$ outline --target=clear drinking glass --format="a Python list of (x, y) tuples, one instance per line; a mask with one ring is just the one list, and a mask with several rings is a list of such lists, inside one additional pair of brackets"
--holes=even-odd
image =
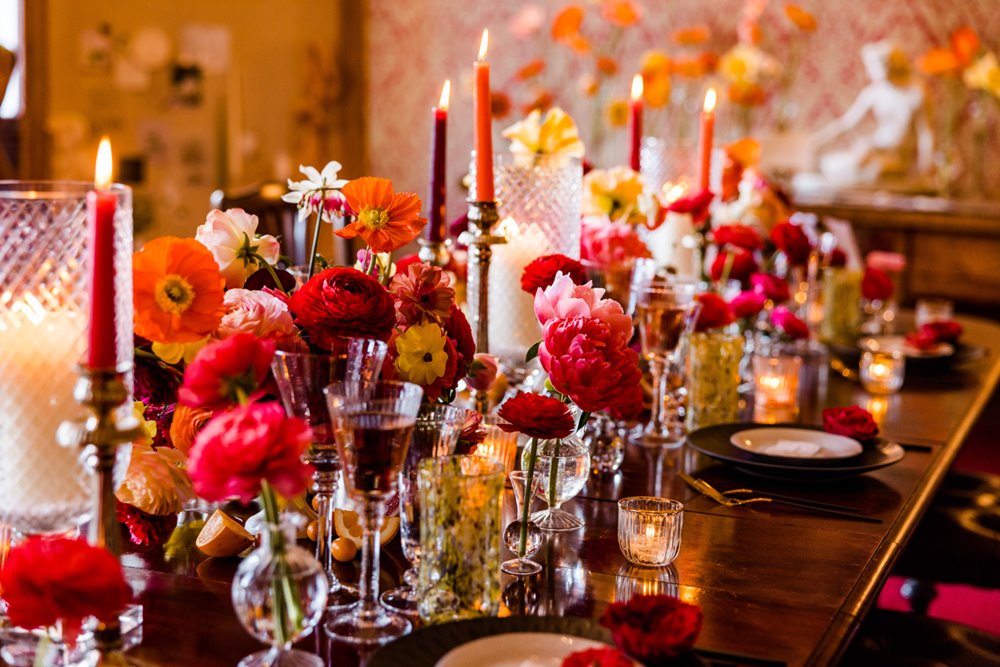
[(358, 602), (358, 591), (355, 587), (342, 585), (333, 571), (330, 544), (333, 534), (334, 501), (337, 491), (340, 463), (323, 389), (332, 383), (354, 378), (363, 383), (372, 384), (377, 377), (387, 352), (387, 343), (373, 339), (353, 338), (344, 340), (329, 354), (313, 354), (276, 351), (271, 365), (286, 412), (308, 422), (313, 432), (313, 440), (306, 453), (306, 461), (314, 467), (313, 482), (317, 511), (316, 558), (323, 566), (329, 582), (328, 604), (332, 607), (342, 606)]
[(952, 301), (946, 299), (932, 298), (922, 298), (916, 300), (915, 311), (915, 324), (918, 329), (925, 324), (940, 321), (945, 321), (952, 320), (954, 316), (954, 305)]
[[(548, 508), (531, 514), (531, 519), (544, 531), (556, 532), (574, 530), (585, 525), (582, 519), (561, 509), (562, 504), (576, 496), (583, 488), (590, 474), (590, 448), (577, 436), (570, 436), (561, 440), (538, 440), (534, 470), (534, 477), (538, 478), (540, 485), (538, 496), (548, 504)], [(530, 447), (525, 447), (522, 454), (521, 467), (526, 470), (530, 451)]]
[(638, 565), (658, 567), (668, 565), (677, 557), (681, 544), (681, 537), (683, 504), (678, 501), (658, 497), (644, 496), (619, 499), (618, 504), (618, 539), (620, 550), (628, 561)]
[(326, 624), (327, 631), (342, 641), (355, 644), (376, 645), (385, 643), (410, 631), (411, 623), (401, 615), (388, 612), (378, 601), (378, 584), (380, 561), (380, 533), (384, 517), (384, 501), (397, 490), (399, 475), (408, 449), (423, 395), (422, 388), (412, 383), (381, 381), (367, 388), (356, 381), (331, 384), (325, 391), (348, 494), (363, 505), (362, 525), (363, 533), (362, 560), (360, 585), (361, 599), (360, 603), (330, 618)]
[(522, 545), (523, 508), (526, 501), (530, 506), (531, 501), (540, 490), (541, 482), (537, 474), (532, 476), (531, 490), (526, 489), (527, 476), (524, 470), (510, 472), (509, 476), (515, 500), (516, 518), (504, 529), (504, 542), (509, 550), (517, 554), (516, 558), (501, 562), (501, 571), (517, 576), (527, 576), (541, 572), (542, 566), (528, 558), (537, 552), (542, 542), (542, 531), (529, 516), (528, 526), (524, 534), (524, 540)]
[(417, 416), (409, 449), (399, 476), (399, 496), (402, 550), (410, 566), (403, 575), (404, 584), (384, 592), (381, 597), (381, 602), (393, 610), (416, 616), (419, 599), (416, 593), (418, 570), (421, 555), (420, 546), (419, 496), (417, 485), (418, 464), (424, 459), (453, 455), (464, 422), (468, 415), (468, 410), (452, 406), (439, 405), (424, 407)]

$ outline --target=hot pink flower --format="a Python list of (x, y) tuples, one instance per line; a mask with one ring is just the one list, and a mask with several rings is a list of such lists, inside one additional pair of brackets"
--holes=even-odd
[(773, 274), (765, 273), (754, 273), (750, 278), (750, 282), (754, 289), (776, 304), (782, 303), (790, 298), (790, 288), (787, 281)]
[(569, 276), (557, 272), (554, 282), (544, 290), (538, 290), (535, 295), (534, 306), (536, 316), (540, 324), (544, 326), (551, 320), (578, 317), (598, 319), (608, 325), (612, 332), (627, 341), (632, 336), (632, 322), (630, 317), (624, 313), (620, 304), (613, 300), (602, 298), (605, 291), (599, 288), (593, 288), (589, 282), (584, 285), (576, 285)]
[(772, 311), (771, 318), (774, 325), (782, 332), (790, 338), (794, 340), (808, 338), (810, 334), (808, 326), (800, 319), (793, 314), (788, 308), (779, 306)]
[(638, 235), (634, 227), (624, 222), (613, 222), (606, 218), (584, 218), (581, 228), (581, 259), (603, 267), (618, 265), (637, 258), (651, 258), (650, 250)]
[(473, 389), (481, 391), (488, 391), (496, 380), (498, 373), (498, 366), (496, 358), (491, 355), (483, 353), (476, 353), (465, 381)]
[(226, 312), (216, 332), (218, 338), (227, 338), (239, 333), (249, 333), (261, 338), (284, 342), (298, 338), (298, 333), (286, 303), (269, 292), (243, 289), (230, 289), (225, 293), (224, 302)]
[(766, 297), (762, 294), (756, 291), (744, 291), (734, 297), (730, 303), (736, 317), (741, 318), (749, 318), (756, 317), (761, 311), (765, 304)]
[(312, 473), (312, 468), (302, 462), (302, 456), (312, 437), (311, 429), (303, 420), (288, 416), (278, 403), (262, 403), (237, 407), (216, 416), (200, 431), (190, 452), (188, 464), (188, 473), (199, 496), (209, 501), (221, 501), (235, 496), (246, 504), (261, 491), (262, 482), (266, 481), (285, 497), (295, 497), (306, 490)]
[(450, 285), (450, 278), (441, 268), (422, 263), (417, 263), (409, 266), (407, 270), (393, 276), (389, 289), (394, 298), (398, 324), (409, 325), (422, 323), (426, 317), (440, 323), (449, 317), (451, 307), (455, 302), (455, 291)]
[(259, 339), (251, 333), (238, 333), (228, 338), (209, 344), (200, 350), (194, 360), (186, 369), (183, 383), (178, 392), (178, 399), (182, 404), (195, 408), (220, 409), (243, 401), (256, 399), (261, 392), (261, 387), (268, 374), (275, 347), (274, 341)]

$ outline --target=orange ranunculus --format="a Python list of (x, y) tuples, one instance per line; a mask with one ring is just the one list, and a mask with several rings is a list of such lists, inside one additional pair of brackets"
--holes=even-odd
[(542, 112), (547, 111), (554, 103), (554, 96), (551, 91), (543, 89), (539, 91), (533, 99), (522, 107), (522, 112), (526, 115), (537, 109)]
[(495, 120), (501, 120), (509, 116), (513, 107), (513, 103), (508, 95), (502, 91), (492, 90), (490, 101), (492, 116)]
[(954, 74), (961, 68), (961, 64), (957, 56), (951, 49), (945, 48), (932, 48), (917, 60), (917, 66), (923, 74), (932, 75), (939, 75)]
[(596, 60), (596, 66), (598, 71), (605, 76), (614, 76), (619, 70), (619, 66), (616, 60), (607, 56), (598, 56)]
[(544, 61), (540, 59), (536, 59), (524, 65), (515, 73), (515, 77), (517, 80), (524, 81), (533, 78), (543, 72), (546, 65)]
[(134, 328), (136, 334), (151, 341), (164, 344), (193, 342), (205, 337), (217, 328), (225, 311), (223, 302), (225, 281), (211, 252), (197, 240), (172, 237), (160, 237), (149, 242), (133, 256), (133, 278)]
[(375, 253), (391, 252), (405, 245), (417, 237), (427, 222), (425, 218), (420, 218), (421, 200), (413, 193), (393, 193), (391, 180), (375, 177), (362, 177), (349, 182), (341, 191), (354, 214), (354, 221), (335, 233), (343, 238), (354, 238), (360, 235)]
[(953, 32), (951, 36), (951, 48), (956, 57), (963, 68), (970, 64), (979, 51), (981, 44), (977, 35), (973, 29), (968, 26), (964, 26)]
[(761, 106), (766, 100), (766, 94), (763, 88), (757, 84), (749, 83), (738, 84), (734, 83), (728, 89), (728, 99), (732, 102), (744, 106)]
[(584, 10), (580, 5), (570, 4), (559, 11), (556, 15), (553, 21), (551, 31), (552, 36), (556, 41), (568, 40), (570, 37), (578, 35), (581, 27), (584, 16)]
[(706, 25), (697, 25), (675, 30), (671, 36), (672, 41), (681, 46), (696, 46), (707, 42), (710, 37), (710, 28)]
[(624, 127), (628, 124), (629, 116), (629, 106), (627, 101), (623, 99), (615, 99), (610, 102), (607, 107), (607, 116), (610, 127)]
[(604, 0), (601, 5), (600, 10), (601, 16), (607, 21), (612, 24), (623, 28), (632, 26), (639, 22), (641, 18), (641, 8), (632, 0)]
[(199, 431), (212, 418), (214, 411), (204, 408), (193, 408), (178, 402), (175, 409), (169, 430), (171, 442), (177, 450), (187, 455)]
[(817, 21), (813, 15), (798, 5), (793, 3), (785, 4), (784, 11), (787, 18), (803, 32), (814, 32), (817, 27)]

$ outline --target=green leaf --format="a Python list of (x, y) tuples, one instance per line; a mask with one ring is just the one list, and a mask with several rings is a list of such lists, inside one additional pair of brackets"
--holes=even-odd
[(577, 428), (577, 432), (581, 431), (586, 425), (589, 420), (591, 413), (587, 411), (582, 411), (578, 423)]
[(539, 353), (539, 349), (542, 341), (538, 341), (528, 349), (525, 359), (526, 363), (531, 361), (537, 357)]

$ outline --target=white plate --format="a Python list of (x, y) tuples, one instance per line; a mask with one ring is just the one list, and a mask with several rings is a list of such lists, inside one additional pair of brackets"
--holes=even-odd
[(833, 459), (846, 458), (858, 455), (863, 451), (862, 445), (855, 439), (814, 430), (782, 427), (764, 427), (739, 431), (731, 435), (730, 441), (735, 447), (757, 455), (790, 458), (815, 459)]
[(904, 336), (875, 336), (863, 338), (858, 342), (862, 350), (883, 351), (891, 353), (896, 352), (902, 352), (905, 356), (913, 358), (935, 358), (946, 357), (954, 354), (955, 350), (951, 344), (943, 342), (937, 344), (934, 348), (923, 350), (909, 344)]
[(435, 667), (560, 667), (563, 659), (571, 653), (593, 648), (603, 648), (609, 646), (601, 642), (565, 634), (526, 632), (518, 632), (491, 636), (471, 641), (453, 649), (447, 653), (437, 662)]

